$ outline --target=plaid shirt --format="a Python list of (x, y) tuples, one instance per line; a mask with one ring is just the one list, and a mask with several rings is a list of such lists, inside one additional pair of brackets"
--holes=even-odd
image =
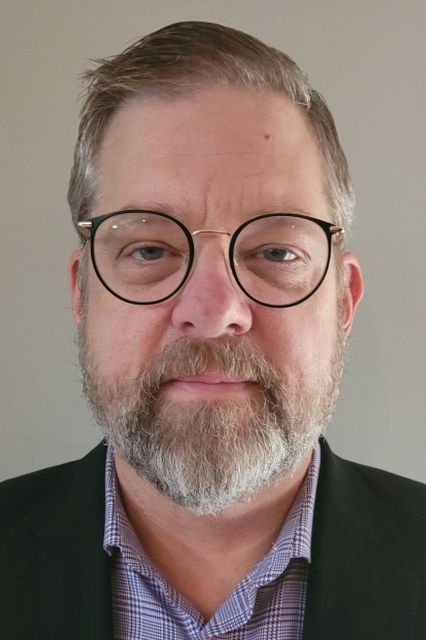
[(106, 465), (106, 499), (104, 548), (111, 558), (113, 620), (116, 640), (205, 640), (212, 638), (223, 640), (301, 640), (310, 564), (310, 547), (315, 497), (320, 465), (320, 449), (317, 443), (304, 480), (277, 539), (262, 560), (245, 576), (210, 619), (206, 622), (194, 606), (164, 580), (146, 555), (128, 519), (118, 491), (113, 452), (108, 449)]

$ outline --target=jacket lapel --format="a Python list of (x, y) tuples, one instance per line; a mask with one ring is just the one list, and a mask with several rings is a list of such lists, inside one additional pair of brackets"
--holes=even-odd
[[(42, 500), (33, 505), (25, 517), (25, 526), (18, 526), (9, 543), (9, 554), (3, 555), (4, 575), (11, 576), (7, 596), (8, 608), (0, 625), (7, 637), (7, 630), (12, 628), (18, 640), (32, 640), (37, 637), (46, 640), (113, 640), (109, 558), (102, 548), (104, 521), (104, 479), (105, 447), (100, 445), (81, 461), (66, 466), (60, 474), (52, 473), (54, 484)], [(355, 466), (337, 458), (323, 441), (321, 468), (314, 519), (311, 576), (305, 613), (304, 640), (328, 640), (336, 638), (348, 640), (401, 640), (415, 640), (424, 636), (414, 630), (419, 594), (419, 580), (390, 552), (395, 537), (404, 533), (395, 526), (393, 515), (382, 507)]]
[(105, 447), (100, 445), (82, 460), (68, 466), (49, 494), (31, 510), (26, 519), (28, 536), (25, 547), (29, 553), (20, 560), (22, 590), (20, 606), (26, 613), (19, 640), (32, 640), (36, 637), (55, 640), (107, 640), (113, 637), (112, 626), (110, 577), (108, 557), (102, 546), (104, 522), (104, 477)]
[(419, 588), (418, 579), (403, 567), (394, 562), (391, 554), (386, 551), (386, 540), (397, 534), (391, 515), (381, 505), (352, 465), (335, 457), (323, 441), (321, 468), (314, 519), (311, 574), (305, 615), (304, 640), (320, 640), (334, 638), (349, 640), (376, 640), (383, 637), (387, 640), (413, 639)]

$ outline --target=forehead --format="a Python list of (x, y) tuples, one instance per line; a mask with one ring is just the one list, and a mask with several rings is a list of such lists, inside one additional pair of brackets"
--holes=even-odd
[(185, 98), (165, 99), (137, 99), (121, 108), (113, 117), (105, 133), (98, 160), (99, 194), (94, 215), (131, 206), (143, 208), (161, 209), (197, 226), (203, 223), (220, 224), (226, 228), (225, 222), (238, 224), (250, 217), (269, 211), (301, 211), (325, 217), (328, 209), (325, 193), (321, 156), (307, 121), (296, 107), (284, 97), (263, 91), (252, 91), (214, 85)]

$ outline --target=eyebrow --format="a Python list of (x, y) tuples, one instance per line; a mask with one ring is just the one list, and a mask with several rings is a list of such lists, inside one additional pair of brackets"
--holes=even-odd
[[(159, 226), (170, 225), (170, 220), (160, 215), (155, 216), (150, 214), (150, 213), (154, 214), (165, 213), (167, 212), (163, 212), (151, 210), (138, 209), (133, 207), (128, 209), (123, 209), (117, 210), (117, 213), (126, 213), (127, 210), (131, 214), (132, 210), (135, 214), (139, 211), (142, 215), (146, 212), (146, 218), (136, 217), (127, 221), (122, 227), (124, 229), (129, 228), (133, 228), (142, 224), (142, 223), (146, 223), (146, 226), (150, 226), (152, 227)], [(110, 230), (114, 228), (114, 220), (112, 217), (111, 221)]]
[(116, 212), (122, 211), (126, 211), (130, 210), (151, 212), (158, 213), (165, 213), (170, 215), (177, 216), (178, 213), (182, 213), (182, 209), (170, 203), (167, 204), (156, 201), (149, 201), (148, 204), (141, 205), (132, 203), (123, 207), (118, 208)]

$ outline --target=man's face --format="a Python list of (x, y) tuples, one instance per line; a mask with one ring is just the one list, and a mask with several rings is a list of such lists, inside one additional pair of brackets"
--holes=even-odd
[[(74, 314), (80, 330), (86, 391), (99, 421), (122, 457), (176, 501), (200, 513), (218, 511), (234, 501), (243, 499), (281, 474), (289, 471), (308, 451), (331, 410), (340, 374), (344, 341), (362, 285), (355, 258), (346, 253), (342, 261), (349, 281), (342, 295), (334, 253), (327, 277), (317, 292), (300, 305), (284, 309), (263, 307), (247, 298), (234, 281), (227, 262), (228, 236), (208, 234), (195, 237), (196, 255), (192, 275), (180, 291), (164, 303), (145, 306), (131, 305), (116, 298), (101, 285), (90, 264), (87, 279), (87, 307), (84, 311), (76, 276), (80, 253), (74, 253), (71, 263)], [(330, 221), (320, 154), (307, 124), (294, 105), (277, 95), (216, 86), (179, 100), (141, 100), (125, 106), (112, 119), (100, 152), (98, 198), (93, 216), (126, 208), (151, 209), (171, 214), (183, 222), (190, 231), (202, 229), (233, 231), (246, 220), (266, 212), (300, 212)], [(146, 463), (161, 450), (156, 471)], [(252, 468), (259, 467), (242, 481), (243, 466)], [(195, 368), (188, 365), (201, 353)], [(155, 441), (155, 449), (145, 449)]]

